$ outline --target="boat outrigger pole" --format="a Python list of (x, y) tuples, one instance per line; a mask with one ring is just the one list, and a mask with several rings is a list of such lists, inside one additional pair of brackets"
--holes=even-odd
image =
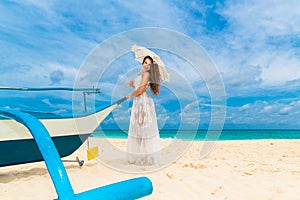
[(58, 87), (40, 88), (36, 88), (20, 87), (2, 86), (0, 86), (0, 90), (6, 90), (23, 91), (78, 91), (83, 92), (84, 109), (85, 113), (87, 111), (86, 100), (86, 95), (101, 93), (101, 89), (99, 88), (76, 88)]
[(80, 91), (90, 93), (101, 93), (101, 89), (97, 88), (76, 88), (58, 87), (41, 88), (37, 88), (19, 87), (1, 86), (0, 85), (0, 90), (9, 90), (26, 91), (52, 91), (54, 90), (59, 91), (57, 90), (66, 91)]

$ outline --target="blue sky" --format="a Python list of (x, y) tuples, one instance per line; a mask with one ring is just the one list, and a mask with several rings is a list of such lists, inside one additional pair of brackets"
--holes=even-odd
[[(5, 1), (0, 2), (0, 56), (1, 60), (0, 71), (0, 86), (35, 87), (72, 87), (86, 58), (96, 46), (118, 34), (138, 28), (153, 27), (168, 29), (184, 34), (203, 47), (217, 68), (222, 78), (226, 94), (226, 105), (225, 128), (281, 128), (300, 129), (300, 123), (300, 19), (300, 4), (297, 0), (286, 1), (260, 0), (206, 1), (146, 1), (141, 5), (140, 1), (36, 1), (32, 0), (16, 1)], [(200, 128), (205, 128), (210, 121), (211, 101), (209, 92), (202, 77), (194, 71), (193, 67), (178, 56), (170, 55), (166, 52), (159, 52), (168, 67), (176, 72), (171, 74), (171, 83), (164, 86), (160, 96), (155, 98), (160, 128), (179, 128), (180, 117), (185, 116), (194, 127), (198, 122)], [(52, 112), (59, 114), (69, 114), (72, 110), (72, 93), (64, 92), (30, 93), (1, 91), (0, 106), (16, 109)], [(129, 53), (116, 59), (105, 73), (104, 77), (96, 83), (88, 80), (91, 87), (95, 85), (104, 91), (95, 97), (95, 105), (100, 108), (112, 100), (113, 90), (116, 86), (120, 89), (117, 96), (129, 93), (122, 81), (127, 80), (121, 75), (139, 65), (134, 60), (133, 54)], [(128, 124), (130, 102), (127, 102), (113, 112), (101, 125), (106, 129), (118, 125), (125, 129)], [(176, 73), (188, 80), (186, 84), (177, 84)], [(194, 96), (180, 105), (180, 96), (188, 97), (191, 91)], [(176, 92), (176, 86), (184, 88)], [(195, 112), (195, 108), (199, 108), (199, 112)], [(194, 120), (200, 118), (200, 122)], [(173, 90), (169, 91), (170, 86)]]

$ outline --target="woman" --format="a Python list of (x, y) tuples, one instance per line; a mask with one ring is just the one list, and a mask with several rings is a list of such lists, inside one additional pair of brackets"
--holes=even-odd
[(140, 165), (146, 165), (159, 164), (161, 159), (160, 151), (161, 149), (160, 144), (160, 140), (154, 103), (152, 99), (147, 92), (149, 86), (151, 91), (154, 96), (159, 95), (160, 83), (160, 76), (159, 72), (158, 65), (153, 63), (153, 59), (149, 56), (144, 57), (142, 64), (144, 66), (142, 71), (137, 77), (134, 81), (130, 81), (128, 85), (134, 88), (135, 90), (133, 93), (126, 95), (126, 98), (134, 97), (131, 113), (129, 129), (128, 135), (127, 152), (127, 158), (129, 163)]

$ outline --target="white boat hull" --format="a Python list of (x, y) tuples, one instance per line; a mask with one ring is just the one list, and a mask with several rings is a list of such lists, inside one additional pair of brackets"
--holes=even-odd
[[(107, 116), (122, 100), (96, 113), (84, 116), (72, 118), (66, 118), (44, 119), (40, 120), (48, 131), (61, 157), (67, 156), (71, 154), (82, 145), (87, 138), (91, 135), (100, 124)], [(0, 167), (19, 164), (39, 161), (43, 160), (41, 153), (40, 153), (35, 141), (28, 129), (22, 124), (10, 119), (0, 119), (0, 131)]]

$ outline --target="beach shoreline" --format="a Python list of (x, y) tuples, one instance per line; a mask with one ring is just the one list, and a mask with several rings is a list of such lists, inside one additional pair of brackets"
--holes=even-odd
[[(71, 160), (77, 157), (84, 160), (85, 164), (81, 167), (76, 163), (64, 163), (75, 194), (88, 190), (116, 182), (137, 177), (146, 176), (153, 182), (153, 194), (142, 199), (266, 199), (299, 199), (300, 177), (300, 140), (279, 140), (267, 139), (262, 140), (218, 141), (210, 153), (204, 159), (199, 159), (200, 151), (205, 141), (196, 141), (190, 142), (185, 152), (180, 152), (176, 145), (171, 148), (172, 152), (178, 151), (179, 158), (172, 161), (159, 168), (153, 168), (145, 166), (134, 166), (127, 163), (125, 156), (116, 157), (114, 161), (95, 159), (88, 162), (86, 154), (87, 143), (83, 144), (77, 151), (63, 160)], [(1, 200), (16, 199), (55, 199), (57, 195), (44, 162), (27, 164), (0, 168)], [(91, 137), (89, 141), (91, 147), (98, 144), (103, 146), (103, 140), (109, 141), (110, 147), (117, 155), (126, 149), (126, 139), (103, 139)], [(161, 143), (164, 150), (175, 141), (170, 139), (162, 139)], [(99, 154), (104, 154), (106, 150), (114, 154), (111, 149), (99, 148)], [(120, 167), (117, 171), (110, 166)]]

